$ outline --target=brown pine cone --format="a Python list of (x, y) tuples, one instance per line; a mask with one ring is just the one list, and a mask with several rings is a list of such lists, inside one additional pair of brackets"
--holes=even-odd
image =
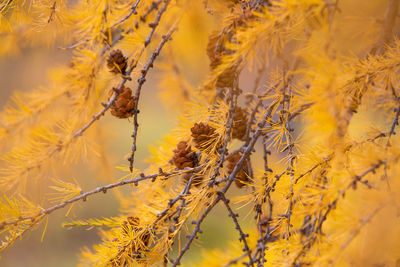
[(227, 87), (232, 88), (233, 86), (234, 79), (236, 74), (236, 67), (233, 66), (227, 69), (219, 75), (217, 80), (216, 83), (216, 87), (222, 88), (226, 88)]
[[(127, 118), (131, 116), (132, 116), (134, 108), (135, 103), (134, 102), (134, 96), (132, 96), (132, 92), (130, 88), (126, 87), (123, 86), (120, 91), (113, 104), (112, 104), (110, 108), (111, 110), (111, 114), (119, 118)], [(111, 89), (109, 95), (109, 99), (113, 95), (114, 91), (115, 90)]]
[(195, 147), (201, 150), (205, 149), (211, 145), (211, 141), (215, 132), (215, 128), (212, 127), (205, 123), (201, 122), (199, 123), (195, 123), (193, 127), (191, 129), (192, 134), (190, 135), (192, 136), (195, 143)]
[(210, 60), (210, 67), (211, 69), (215, 69), (221, 62), (221, 56), (224, 52), (225, 48), (224, 50), (223, 44), (225, 40), (224, 41), (224, 36), (220, 36), (220, 32), (216, 31), (214, 31), (214, 32), (210, 34), (207, 46), (207, 50), (206, 51), (208, 56)]
[(199, 187), (203, 181), (203, 177), (199, 175), (191, 173), (187, 173), (182, 177), (183, 179), (183, 183), (186, 184), (187, 184), (191, 177), (194, 176), (194, 177), (191, 184), (197, 187)]
[[(213, 32), (209, 37), (207, 48), (207, 54), (210, 60), (210, 69), (213, 70), (217, 68), (222, 62), (221, 58), (228, 53), (232, 52), (228, 50), (223, 45), (226, 40), (226, 35), (222, 35), (218, 32)], [(233, 87), (233, 83), (236, 72), (236, 67), (230, 67), (221, 74), (219, 76), (216, 83), (216, 86), (221, 88), (228, 87)]]
[(235, 111), (235, 115), (233, 119), (232, 130), (232, 138), (236, 138), (237, 139), (242, 140), (246, 133), (247, 125), (248, 121), (246, 111), (240, 107), (236, 107)]
[[(248, 178), (246, 170), (248, 169), (248, 164), (246, 159), (243, 164), (242, 169), (236, 174), (236, 178), (235, 183), (239, 188), (243, 187), (245, 185), (249, 182), (249, 178)], [(235, 152), (227, 157), (228, 164), (227, 166), (227, 170), (229, 175), (232, 173), (235, 167), (240, 159), (242, 155), (243, 154), (239, 152)]]
[(186, 141), (182, 141), (178, 143), (177, 147), (178, 148), (174, 150), (174, 156), (172, 160), (175, 166), (179, 169), (184, 169), (185, 167), (189, 167), (193, 168), (197, 163), (197, 156), (195, 152), (191, 150), (191, 149), (190, 145), (189, 147)]
[(116, 74), (120, 73), (124, 74), (126, 70), (127, 66), (127, 59), (118, 48), (117, 50), (113, 50), (111, 51), (107, 60), (107, 65), (111, 72), (116, 73)]

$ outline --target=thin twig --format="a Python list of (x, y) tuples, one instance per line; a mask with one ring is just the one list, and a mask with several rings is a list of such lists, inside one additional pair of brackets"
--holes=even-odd
[(300, 175), (295, 179), (294, 183), (297, 184), (298, 181), (305, 176), (311, 173), (316, 169), (321, 166), (325, 165), (326, 164), (333, 159), (334, 155), (334, 153), (331, 153), (327, 158), (320, 162), (316, 164), (308, 170)]
[[(154, 1), (148, 10), (146, 10), (144, 14), (140, 16), (140, 17), (135, 23), (134, 27), (138, 30), (139, 25), (139, 21), (145, 22), (148, 15), (154, 10), (158, 9), (158, 5), (164, 0), (157, 0), (159, 1)], [(133, 30), (134, 29), (130, 28), (123, 32), (113, 39), (112, 43), (109, 45), (104, 45), (103, 49), (101, 50), (100, 55), (103, 55), (106, 51), (112, 47), (119, 41), (123, 39), (124, 37), (123, 33), (127, 34), (133, 31)], [(58, 49), (66, 50), (75, 48), (92, 40), (94, 39), (92, 38), (87, 38), (83, 40), (69, 46), (65, 47), (58, 47)], [(129, 18), (133, 14), (132, 11), (132, 6), (129, 13), (127, 13), (131, 15), (127, 16), (122, 20), (125, 20)], [(111, 28), (117, 25), (114, 25), (109, 28)], [(122, 21), (117, 24), (124, 22)]]
[(313, 105), (316, 103), (314, 102), (306, 104), (303, 105), (297, 110), (290, 114), (288, 118), (289, 120), (290, 121), (291, 121), (296, 117), (302, 114), (302, 112), (303, 112), (308, 109)]
[(220, 192), (217, 193), (225, 205), (228, 211), (229, 215), (232, 219), (234, 221), (235, 227), (238, 231), (240, 235), (239, 241), (242, 241), (244, 246), (243, 250), (246, 252), (249, 258), (249, 264), (252, 265), (253, 265), (252, 256), (251, 257), (251, 252), (247, 243), (246, 239), (248, 236), (248, 234), (244, 234), (244, 233), (237, 219), (237, 218), (239, 215), (235, 213), (234, 213), (229, 204), (229, 200), (225, 197), (224, 193)]
[(28, 216), (22, 216), (15, 220), (11, 221), (5, 221), (0, 223), (0, 229), (7, 225), (13, 225), (18, 223), (22, 221), (31, 220), (39, 216), (47, 215), (55, 211), (64, 207), (69, 204), (76, 202), (80, 200), (86, 201), (87, 197), (91, 195), (103, 192), (104, 194), (107, 190), (118, 187), (130, 184), (134, 184), (136, 185), (140, 182), (146, 180), (150, 180), (155, 181), (156, 178), (161, 176), (164, 177), (170, 177), (176, 175), (195, 171), (199, 170), (203, 167), (201, 166), (195, 168), (184, 170), (175, 171), (167, 173), (161, 172), (154, 174), (149, 175), (139, 174), (136, 178), (127, 180), (122, 180), (118, 182), (98, 187), (90, 191), (86, 192), (82, 192), (82, 194), (58, 204), (43, 210), (38, 213), (39, 214)]
[[(260, 251), (258, 259), (257, 258), (258, 266), (263, 266), (265, 261), (265, 250), (266, 248), (263, 236), (265, 232), (269, 233), (270, 229), (269, 228), (269, 224), (267, 224), (267, 231), (264, 231), (262, 224), (262, 219), (263, 211), (262, 206), (267, 200), (268, 202), (269, 211), (268, 215), (267, 222), (270, 222), (272, 218), (273, 207), (273, 203), (272, 201), (270, 192), (266, 192), (261, 202), (262, 203), (257, 203), (256, 208), (256, 212), (255, 219), (257, 220), (257, 224), (260, 237), (257, 241), (258, 250)], [(264, 170), (264, 174), (265, 178), (264, 183), (264, 188), (268, 188), (268, 173), (273, 171), (269, 168), (268, 161), (268, 156), (272, 152), (268, 151), (266, 141), (268, 137), (265, 135), (263, 135), (263, 148)]]
[(294, 259), (292, 265), (295, 265), (299, 258), (308, 250), (313, 246), (317, 239), (316, 234), (322, 233), (322, 228), (324, 223), (327, 219), (330, 212), (335, 209), (337, 204), (340, 199), (345, 197), (346, 193), (349, 189), (356, 189), (355, 185), (359, 182), (363, 183), (362, 179), (367, 175), (374, 172), (383, 165), (387, 163), (386, 161), (380, 160), (377, 163), (373, 164), (370, 168), (366, 170), (362, 173), (354, 176), (351, 182), (343, 189), (339, 191), (337, 197), (331, 202), (327, 205), (324, 213), (320, 215), (319, 221), (313, 229), (313, 233), (309, 236), (307, 241), (303, 246)]
[[(177, 210), (176, 215), (173, 217), (174, 223), (173, 227), (168, 229), (168, 230), (170, 234), (176, 231), (177, 227), (179, 223), (179, 218), (180, 218), (184, 208), (188, 203), (186, 201), (185, 195), (186, 195), (190, 194), (189, 190), (195, 177), (196, 176), (192, 175), (189, 180), (186, 184), (185, 187), (181, 193), (173, 200), (171, 199), (169, 203), (167, 208), (160, 214), (158, 214), (157, 218), (154, 224), (155, 227), (155, 225), (173, 206), (180, 198), (182, 200), (180, 205), (178, 206), (176, 210)], [(168, 257), (169, 249), (164, 253), (164, 259), (168, 259)], [(169, 248), (170, 248), (170, 250), (175, 242), (175, 239)], [(168, 238), (172, 238), (170, 235)]]
[(232, 89), (233, 90), (229, 90), (227, 98), (229, 102), (229, 110), (227, 116), (226, 132), (225, 137), (226, 137), (221, 150), (220, 151), (220, 158), (218, 163), (211, 178), (210, 185), (210, 186), (214, 184), (216, 180), (215, 181), (216, 178), (219, 174), (219, 170), (223, 165), (225, 159), (225, 155), (227, 152), (227, 147), (229, 142), (231, 138), (231, 135), (236, 108), (237, 104), (237, 100), (238, 94)]
[[(281, 115), (283, 117), (287, 117), (281, 121), (285, 121), (285, 128), (288, 133), (287, 138), (289, 162), (290, 181), (289, 204), (289, 206), (285, 215), (288, 221), (289, 228), (291, 225), (290, 221), (293, 207), (295, 199), (293, 199), (294, 193), (294, 165), (296, 158), (293, 151), (294, 146), (294, 142), (293, 138), (291, 134), (294, 130), (291, 127), (290, 108), (291, 104), (292, 92), (292, 87), (290, 84), (292, 79), (292, 75), (288, 75), (286, 79), (284, 79), (283, 94), (282, 106)], [(290, 236), (290, 231), (289, 234)]]
[(159, 0), (157, 1), (153, 1), (150, 7), (144, 14), (140, 16), (140, 19), (136, 22), (134, 27), (137, 29), (138, 29), (139, 25), (139, 21), (144, 22), (146, 22), (146, 19), (149, 14), (154, 10), (157, 10), (159, 5), (163, 0)]
[(140, 0), (137, 0), (134, 5), (133, 4), (130, 8), (130, 12), (123, 18), (117, 22), (113, 24), (113, 25), (109, 27), (112, 28), (122, 23), (128, 19), (134, 14), (137, 15), (137, 13), (136, 9), (138, 5), (140, 2)]
[(247, 253), (245, 253), (240, 256), (230, 261), (226, 264), (222, 267), (228, 267), (234, 264), (238, 263), (238, 261), (239, 261), (247, 256)]
[(246, 128), (246, 132), (244, 136), (244, 140), (249, 140), (249, 137), (253, 123), (255, 119), (256, 114), (259, 107), (260, 106), (262, 105), (262, 99), (259, 99), (256, 104), (250, 115)]
[(216, 197), (216, 198), (206, 209), (201, 215), (199, 219), (195, 222), (195, 227), (191, 235), (187, 236), (188, 240), (184, 246), (180, 251), (179, 254), (175, 260), (174, 262), (173, 260), (172, 267), (174, 267), (180, 265), (180, 261), (183, 256), (185, 253), (189, 248), (191, 244), (194, 239), (197, 239), (197, 235), (201, 230), (200, 231), (200, 226), (203, 221), (207, 216), (209, 213), (215, 206), (220, 200), (220, 197)]
[[(136, 110), (138, 110), (138, 106), (140, 97), (141, 90), (143, 85), (146, 80), (146, 76), (150, 68), (153, 67), (153, 63), (160, 53), (164, 45), (167, 41), (171, 39), (171, 34), (175, 31), (177, 27), (178, 21), (171, 27), (167, 34), (162, 36), (162, 39), (157, 47), (144, 67), (141, 71), (142, 74), (138, 81), (137, 87), (135, 92), (134, 105)], [(129, 163), (131, 173), (133, 169), (134, 158), (136, 150), (136, 142), (139, 124), (138, 123), (138, 118), (137, 116), (138, 112), (134, 112), (134, 130), (131, 136), (133, 138), (133, 142), (131, 150), (131, 154), (129, 158)], [(164, 9), (160, 9), (160, 11), (162, 10)]]
[(174, 199), (170, 199), (168, 205), (168, 207), (166, 208), (161, 212), (157, 214), (157, 218), (155, 222), (156, 223), (163, 218), (174, 205), (181, 199), (183, 199), (183, 196), (188, 193), (191, 185), (194, 178), (193, 174), (192, 176), (187, 183), (186, 183), (184, 188), (181, 193), (178, 194)]
[(400, 108), (400, 104), (395, 110), (395, 117), (391, 126), (390, 130), (388, 134), (387, 147), (390, 146), (390, 142), (391, 136), (396, 134), (395, 129), (396, 126), (399, 125)]

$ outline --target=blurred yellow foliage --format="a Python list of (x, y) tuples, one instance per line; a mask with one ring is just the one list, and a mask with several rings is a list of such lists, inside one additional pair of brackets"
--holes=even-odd
[[(82, 248), (79, 266), (232, 266), (244, 263), (249, 266), (399, 266), (400, 262), (400, 148), (400, 141), (397, 134), (400, 112), (400, 50), (398, 14), (400, 0), (351, 1), (325, 0), (153, 0), (101, 0), (97, 1), (37, 0), (5, 0), (0, 3), (0, 57), (19, 57), (29, 48), (44, 46), (71, 51), (73, 55), (68, 65), (51, 69), (48, 85), (25, 92), (15, 92), (0, 114), (0, 253), (46, 220), (57, 210), (67, 208), (67, 218), (75, 205), (93, 195), (112, 191), (120, 206), (117, 215), (111, 217), (70, 219), (62, 225), (67, 228), (82, 227), (99, 229), (100, 243), (90, 248)], [(157, 110), (155, 100), (143, 101), (143, 93), (158, 85), (157, 94), (168, 113), (177, 123), (162, 140), (150, 146), (146, 169), (138, 166), (136, 152), (142, 140), (147, 108)], [(238, 241), (227, 240), (224, 247), (203, 250), (201, 259), (184, 257), (201, 235), (204, 221), (210, 219), (225, 224), (217, 208), (222, 208), (232, 224), (224, 226), (229, 235), (237, 234)], [(132, 123), (132, 130), (122, 133), (131, 144), (125, 150), (127, 163), (117, 166), (121, 178), (115, 178), (109, 173), (107, 157), (114, 152), (106, 132), (121, 132), (127, 129), (107, 126), (99, 122), (110, 110)], [(93, 169), (97, 176), (89, 179), (98, 186), (83, 190), (84, 171), (72, 182), (65, 173), (74, 163)]]

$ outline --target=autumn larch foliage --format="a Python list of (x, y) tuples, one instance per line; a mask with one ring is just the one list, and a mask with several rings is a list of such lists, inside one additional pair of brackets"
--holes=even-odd
[[(30, 46), (46, 45), (74, 51), (70, 63), (53, 71), (49, 86), (14, 95), (0, 114), (0, 238), (0, 252), (4, 251), (39, 225), (47, 223), (55, 210), (65, 209), (68, 217), (63, 227), (80, 227), (100, 229), (101, 242), (91, 248), (83, 248), (79, 257), (80, 266), (241, 266), (400, 266), (400, 141), (397, 135), (400, 111), (400, 54), (398, 0), (238, 0), (178, 1), (168, 0), (30, 1), (6, 1), (0, 2), (0, 56), (16, 56)], [(136, 151), (146, 149), (141, 143), (141, 129), (147, 115), (139, 110), (146, 106), (141, 97), (142, 91), (153, 90), (158, 82), (158, 95), (169, 115), (176, 118), (174, 129), (150, 150), (147, 168), (138, 169)], [(110, 148), (101, 122), (108, 119), (127, 122), (133, 130), (122, 133), (131, 144), (126, 149), (125, 164), (116, 167), (126, 173), (116, 180), (104, 170)], [(227, 218), (232, 222), (224, 227), (232, 238), (219, 247), (205, 250), (195, 258), (186, 257), (207, 229), (203, 224), (214, 216)], [(78, 201), (83, 207), (88, 196), (93, 201), (113, 192), (121, 205), (114, 217), (84, 219), (68, 216)], [(72, 182), (61, 170), (77, 162), (86, 162), (87, 168), (98, 170), (97, 188), (81, 188), (78, 177)], [(31, 192), (50, 192), (37, 196)], [(226, 212), (211, 212), (220, 207)], [(122, 132), (119, 127), (108, 131)]]

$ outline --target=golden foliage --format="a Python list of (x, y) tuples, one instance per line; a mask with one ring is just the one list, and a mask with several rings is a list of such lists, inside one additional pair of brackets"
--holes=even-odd
[[(395, 34), (400, 30), (396, 22), (398, 2), (375, 0), (353, 14), (352, 6), (366, 4), (359, 0), (346, 1), (299, 0), (175, 1), (171, 0), (139, 1), (106, 0), (96, 1), (5, 1), (0, 4), (0, 56), (15, 56), (27, 47), (42, 45), (74, 50), (69, 66), (54, 68), (49, 75), (50, 85), (28, 92), (15, 92), (0, 114), (0, 227), (0, 252), (48, 218), (53, 212), (69, 205), (68, 216), (74, 204), (92, 195), (130, 185), (129, 192), (115, 190), (120, 208), (113, 217), (72, 219), (62, 225), (66, 227), (99, 228), (101, 243), (81, 251), (80, 266), (176, 266), (183, 263), (189, 266), (233, 266), (245, 261), (248, 266), (357, 266), (375, 265), (398, 266), (400, 259), (400, 223), (398, 218), (400, 189), (399, 173), (400, 141), (396, 133), (400, 115), (400, 42)], [(158, 84), (158, 95), (170, 116), (176, 118), (176, 124), (162, 140), (151, 146), (146, 169), (140, 171), (135, 160), (137, 136), (141, 137), (142, 93), (149, 82), (152, 87)], [(134, 129), (124, 135), (134, 143), (126, 149), (129, 164), (118, 167), (121, 177), (115, 179), (107, 172), (108, 140), (102, 134), (103, 124), (98, 122), (113, 106), (121, 92), (129, 98), (132, 108), (121, 117), (128, 118)], [(222, 215), (212, 213), (217, 206), (225, 209), (233, 223), (232, 232), (239, 240), (216, 249), (203, 251), (202, 260), (186, 260), (184, 256), (201, 233), (204, 220)], [(72, 182), (61, 177), (62, 167), (85, 163), (112, 183), (84, 191), (81, 176)], [(127, 61), (123, 71), (110, 72), (106, 65), (109, 54), (114, 49), (121, 50)], [(190, 146), (190, 164), (183, 166), (174, 161), (174, 151), (180, 141)], [(238, 126), (241, 130), (241, 140), (234, 139)], [(123, 91), (126, 83), (133, 93)], [(235, 119), (240, 115), (243, 119), (240, 125)], [(230, 185), (240, 180), (237, 189)], [(147, 77), (156, 68), (156, 76)]]

